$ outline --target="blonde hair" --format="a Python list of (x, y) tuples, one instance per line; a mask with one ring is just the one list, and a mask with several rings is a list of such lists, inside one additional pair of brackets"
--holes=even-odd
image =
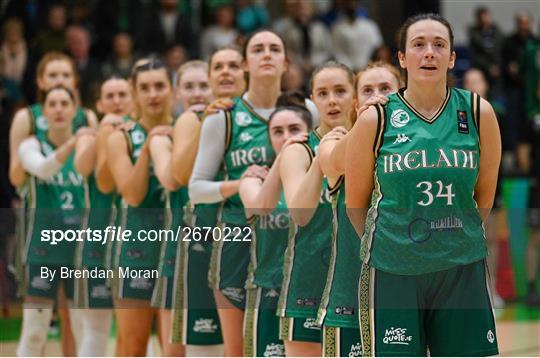
[[(357, 99), (358, 90), (358, 86), (363, 75), (369, 70), (379, 68), (383, 68), (389, 71), (394, 77), (398, 83), (398, 87), (401, 88), (404, 84), (404, 80), (399, 70), (394, 66), (386, 62), (380, 61), (373, 62), (369, 62), (364, 68), (357, 72), (354, 78), (354, 95)], [(355, 123), (357, 118), (356, 111), (352, 111), (350, 120), (351, 124)]]
[(208, 66), (207, 62), (200, 60), (192, 60), (185, 63), (177, 70), (176, 75), (176, 82), (178, 86), (179, 82), (180, 84), (181, 78), (187, 70), (194, 69), (201, 69), (206, 73), (208, 73)]

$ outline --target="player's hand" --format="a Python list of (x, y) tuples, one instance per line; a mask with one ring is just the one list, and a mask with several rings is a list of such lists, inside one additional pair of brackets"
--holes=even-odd
[(369, 98), (357, 111), (357, 120), (361, 114), (370, 107), (370, 106), (379, 104), (383, 105), (387, 103), (388, 102), (388, 98), (386, 96), (382, 95), (374, 95)]
[(321, 144), (328, 141), (339, 140), (345, 136), (348, 132), (346, 128), (342, 126), (339, 126), (334, 128), (329, 132), (325, 135), (323, 137), (320, 144)]
[(124, 123), (123, 117), (115, 114), (107, 114), (100, 122), (100, 126), (105, 126), (109, 125), (115, 127), (119, 126), (120, 124)]
[(267, 167), (263, 166), (255, 165), (255, 164), (248, 167), (241, 177), (241, 179), (248, 177), (253, 177), (258, 178), (264, 181), (267, 175), (269, 170)]
[(161, 125), (154, 127), (150, 132), (148, 136), (148, 140), (155, 136), (172, 136), (173, 132), (173, 127), (169, 125)]
[(220, 98), (222, 99), (217, 99), (211, 103), (207, 106), (204, 112), (205, 117), (209, 115), (214, 114), (220, 111), (220, 110), (224, 110), (231, 109), (234, 105), (233, 101), (229, 98)]
[(300, 133), (302, 134), (297, 134), (293, 136), (292, 136), (286, 140), (281, 149), (281, 151), (282, 153), (284, 149), (291, 145), (295, 143), (302, 143), (306, 142), (308, 137), (308, 133)]
[(75, 135), (76, 135), (77, 139), (84, 136), (88, 136), (95, 137), (97, 134), (97, 130), (94, 128), (86, 127), (82, 127), (78, 129)]
[(206, 111), (205, 110), (207, 106), (205, 104), (199, 103), (197, 104), (191, 105), (191, 106), (187, 108), (185, 112), (192, 112), (194, 113)]

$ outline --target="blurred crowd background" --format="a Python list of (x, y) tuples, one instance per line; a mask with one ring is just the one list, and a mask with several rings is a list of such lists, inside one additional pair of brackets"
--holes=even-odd
[[(47, 51), (62, 51), (73, 57), (78, 69), (80, 98), (84, 106), (93, 109), (101, 81), (112, 74), (127, 77), (134, 62), (142, 56), (152, 55), (162, 57), (173, 74), (187, 60), (198, 58), (205, 59), (216, 49), (232, 43), (242, 45), (249, 33), (261, 27), (271, 28), (283, 37), (287, 45), (290, 65), (283, 82), (284, 90), (298, 89), (309, 94), (308, 81), (312, 68), (328, 60), (335, 59), (355, 69), (363, 68), (370, 60), (381, 60), (396, 64), (396, 32), (404, 19), (417, 12), (440, 12), (444, 16), (443, 2), (435, 0), (383, 0), (377, 1), (337, 0), (113, 0), (1, 0), (0, 5), (1, 33), (0, 52), (0, 208), (13, 208), (17, 206), (16, 195), (8, 180), (8, 134), (13, 113), (20, 107), (36, 102), (36, 64)], [(493, 103), (500, 121), (504, 149), (501, 176), (527, 178), (531, 184), (537, 176), (540, 158), (534, 157), (535, 147), (539, 147), (540, 115), (539, 105), (540, 89), (537, 76), (526, 71), (539, 59), (534, 49), (539, 44), (536, 36), (540, 5), (536, 0), (536, 12), (519, 9), (510, 4), (514, 25), (500, 26), (492, 15), (488, 2), (468, 1), (476, 4), (468, 14), (467, 27), (455, 30), (465, 34), (465, 41), (456, 47), (458, 58), (455, 68), (449, 75), (456, 86), (463, 86), (464, 75), (471, 69), (469, 80)], [(1, 224), (0, 242), (13, 233), (13, 222)]]

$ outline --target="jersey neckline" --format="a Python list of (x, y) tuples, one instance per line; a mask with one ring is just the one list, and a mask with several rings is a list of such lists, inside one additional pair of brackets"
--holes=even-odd
[(404, 97), (404, 93), (407, 88), (405, 87), (400, 89), (397, 93), (398, 98), (418, 117), (429, 124), (433, 124), (441, 115), (444, 111), (448, 103), (451, 96), (451, 88), (447, 87), (446, 90), (446, 95), (444, 100), (440, 107), (434, 115), (430, 118), (428, 118), (415, 109)]

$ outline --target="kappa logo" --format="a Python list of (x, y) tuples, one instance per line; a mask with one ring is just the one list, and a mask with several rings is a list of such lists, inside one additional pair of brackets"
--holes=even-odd
[(281, 357), (285, 356), (285, 352), (284, 345), (282, 344), (271, 343), (266, 345), (265, 351), (263, 354), (264, 357)]
[(409, 345), (412, 341), (412, 336), (407, 335), (407, 329), (405, 328), (397, 328), (391, 327), (390, 329), (386, 329), (385, 332), (385, 336), (383, 339), (383, 343), (386, 344), (394, 344)]
[(236, 124), (242, 127), (245, 127), (251, 124), (252, 120), (252, 119), (248, 113), (244, 112), (237, 112), (235, 116), (235, 120)]
[(213, 319), (210, 319), (203, 318), (196, 320), (194, 325), (193, 327), (193, 331), (199, 333), (215, 333), (218, 327), (216, 323), (215, 324)]
[(145, 136), (143, 132), (139, 130), (134, 130), (136, 131), (133, 131), (131, 136), (134, 145), (138, 145), (143, 143), (145, 139)]
[(400, 128), (405, 126), (410, 120), (409, 114), (404, 110), (402, 109), (397, 109), (392, 112), (390, 120), (392, 126), (396, 128)]
[(39, 116), (36, 120), (36, 124), (37, 128), (43, 131), (49, 130), (48, 129), (48, 122), (45, 116)]
[(491, 331), (493, 330), (489, 330), (486, 337), (489, 343), (493, 343), (495, 340), (495, 336), (493, 332)]
[(199, 252), (204, 252), (206, 251), (202, 244), (198, 243), (196, 243), (190, 248), (194, 251)]
[(250, 141), (253, 140), (253, 136), (250, 133), (244, 132), (240, 134), (239, 138), (240, 142), (245, 143)]
[(269, 298), (278, 297), (279, 295), (279, 294), (276, 290), (272, 289), (270, 289), (265, 295), (265, 297), (271, 297)]
[(398, 134), (396, 139), (395, 140), (393, 144), (400, 143), (411, 142), (411, 140), (407, 135), (403, 134)]

